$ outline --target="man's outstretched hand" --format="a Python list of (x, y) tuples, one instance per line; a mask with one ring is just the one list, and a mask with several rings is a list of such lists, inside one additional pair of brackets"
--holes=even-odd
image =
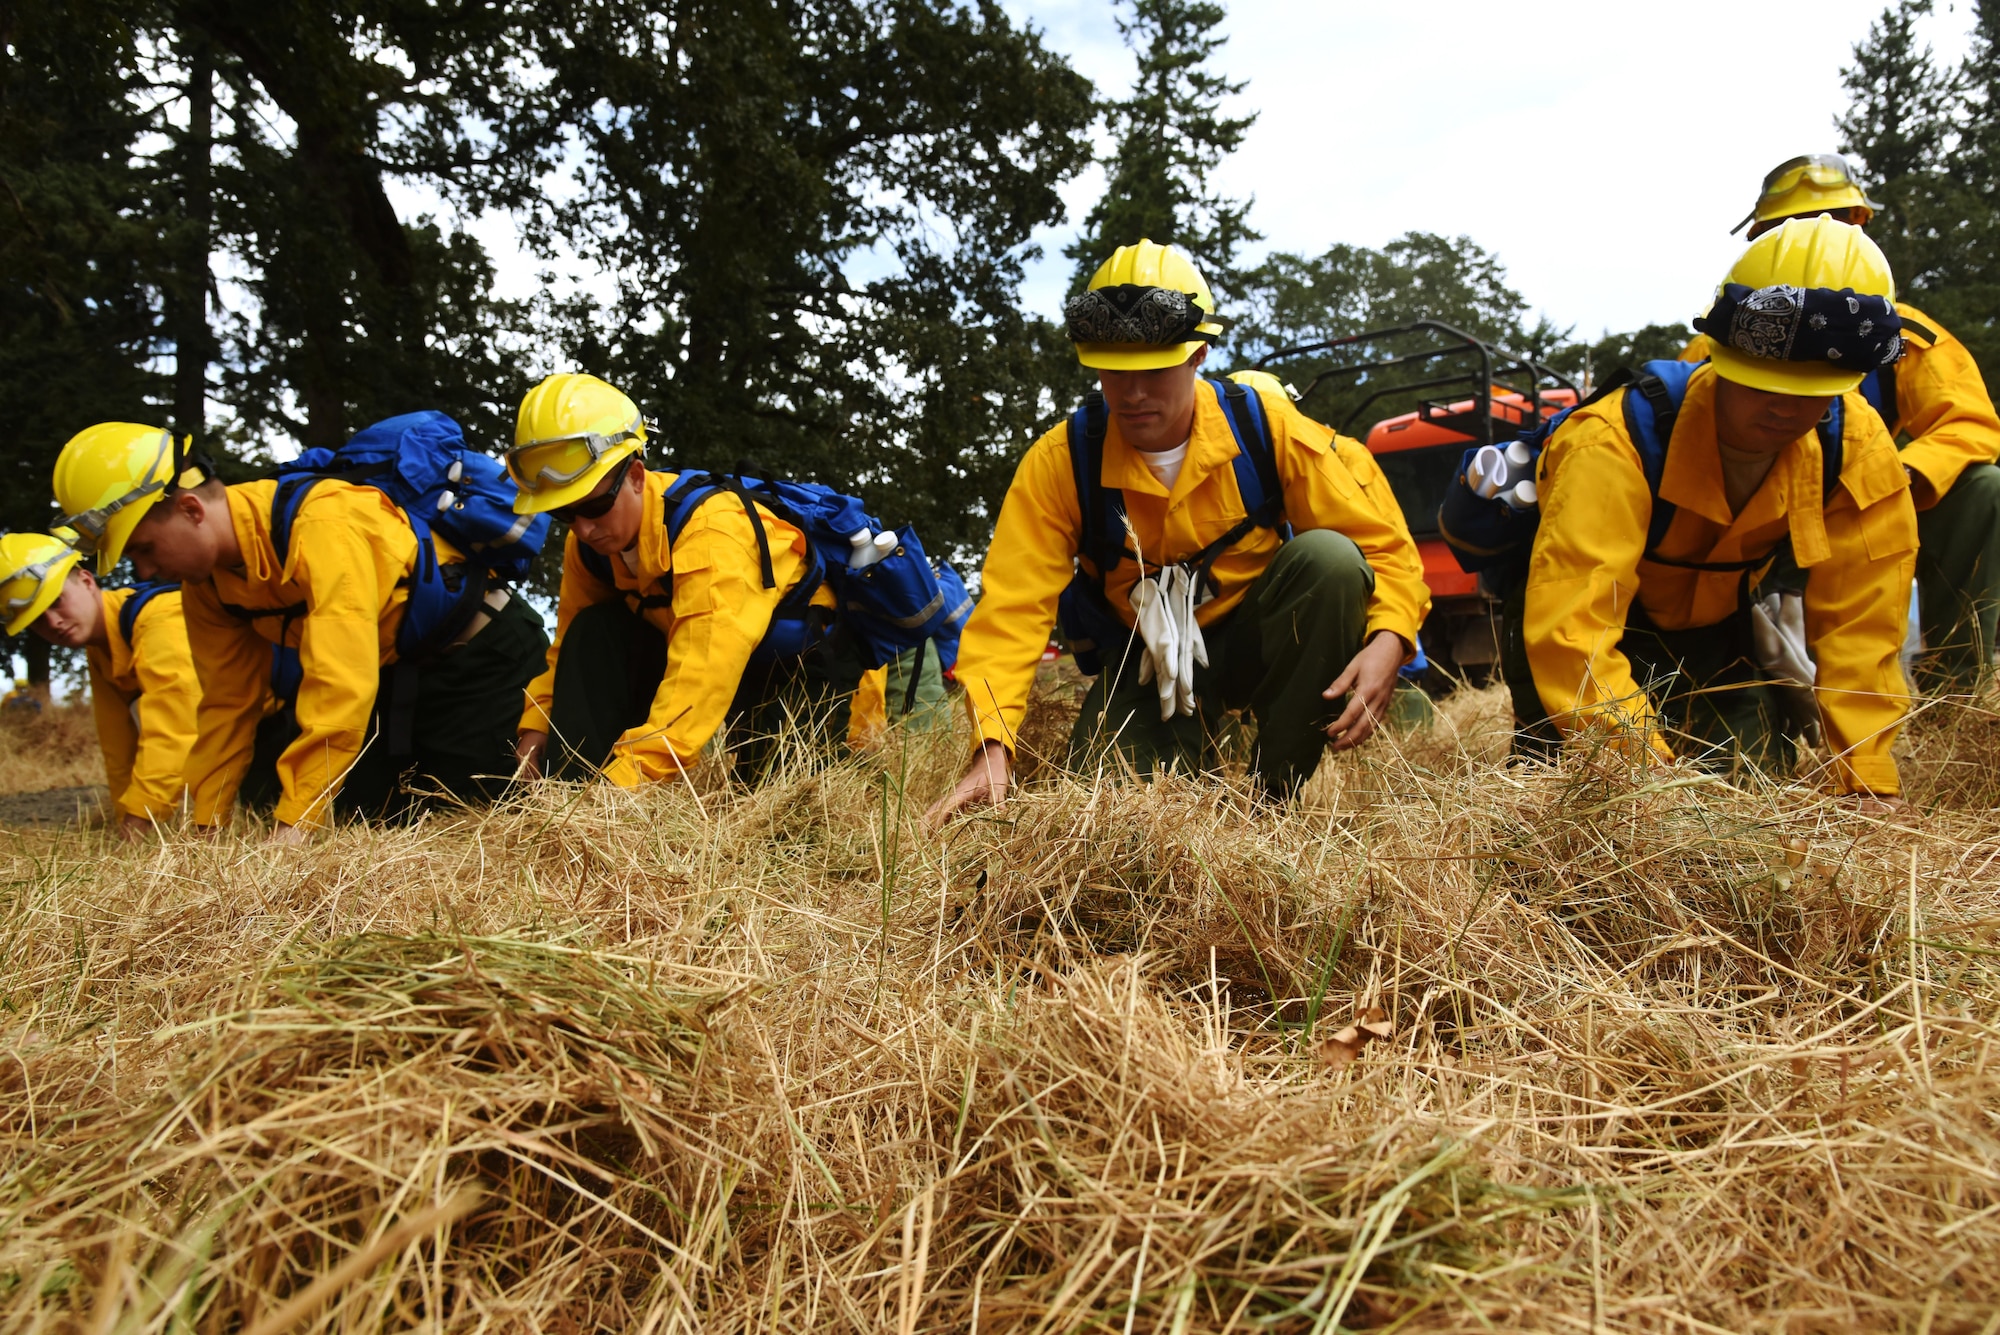
[(925, 815), (926, 828), (934, 833), (959, 814), (978, 806), (989, 805), (997, 810), (1003, 808), (1012, 776), (1012, 758), (1002, 743), (988, 739), (975, 755), (965, 774), (952, 791), (929, 808)]
[(1350, 750), (1368, 740), (1386, 713), (1396, 687), (1405, 652), (1403, 642), (1393, 631), (1378, 631), (1323, 693), (1323, 697), (1331, 702), (1351, 693), (1351, 702), (1326, 730), (1330, 749), (1337, 752)]

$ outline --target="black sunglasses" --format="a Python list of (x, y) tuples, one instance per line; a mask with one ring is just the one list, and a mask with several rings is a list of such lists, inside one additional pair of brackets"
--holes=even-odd
[(552, 508), (549, 512), (552, 518), (567, 524), (579, 518), (595, 520), (604, 517), (615, 504), (632, 468), (639, 461), (635, 459), (629, 461), (612, 475), (604, 490), (568, 506)]

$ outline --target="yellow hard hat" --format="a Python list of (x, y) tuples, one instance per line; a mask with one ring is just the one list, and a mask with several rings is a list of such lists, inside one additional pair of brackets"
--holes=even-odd
[(1231, 372), (1227, 378), (1254, 390), (1280, 395), (1290, 401), (1296, 402), (1300, 395), (1291, 385), (1282, 381), (1273, 373), (1256, 369)]
[(506, 453), (506, 466), (519, 491), (513, 507), (517, 514), (536, 514), (568, 505), (587, 496), (612, 469), (642, 451), (647, 437), (644, 419), (631, 399), (603, 380), (587, 374), (557, 373), (546, 378), (525, 396), (519, 408), (513, 448)]
[(1755, 207), (1732, 231), (1732, 235), (1754, 222), (1814, 215), (1828, 210), (1851, 209), (1859, 213), (1847, 220), (1860, 225), (1869, 221), (1880, 206), (1867, 197), (1843, 157), (1837, 154), (1812, 154), (1791, 158), (1766, 174)]
[(10, 636), (21, 634), (56, 601), (71, 570), (77, 565), (82, 555), (58, 536), (35, 533), (0, 534), (0, 610), (6, 617), (4, 632)]
[(183, 469), (185, 441), (178, 447), (170, 432), (157, 426), (117, 422), (92, 425), (69, 440), (59, 455), (53, 475), (54, 498), (68, 517), (62, 522), (76, 531), (78, 550), (95, 556), (99, 574), (109, 572), (117, 563), (134, 526), (155, 503), (178, 486), (196, 486), (205, 475), (198, 469)]
[(1221, 334), (1223, 326), (1214, 320), (1215, 302), (1209, 286), (1188, 256), (1175, 247), (1144, 240), (1120, 248), (1093, 274), (1086, 291), (1065, 304), (1066, 327), (1082, 366), (1106, 370), (1148, 370), (1180, 365)]
[(1716, 304), (1694, 324), (1711, 339), (1711, 361), (1721, 377), (1758, 389), (1798, 396), (1831, 396), (1854, 390), (1868, 372), (1901, 356), (1900, 319), (1894, 308), (1895, 286), (1890, 267), (1880, 248), (1858, 227), (1824, 216), (1789, 220), (1749, 243), (1718, 288)]

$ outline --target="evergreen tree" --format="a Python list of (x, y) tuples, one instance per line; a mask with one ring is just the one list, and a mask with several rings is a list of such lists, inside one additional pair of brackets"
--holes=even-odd
[(1180, 247), (1194, 258), (1219, 296), (1242, 286), (1234, 261), (1241, 246), (1262, 238), (1246, 222), (1252, 201), (1227, 200), (1210, 183), (1215, 168), (1240, 144), (1256, 117), (1226, 118), (1220, 112), (1221, 101), (1245, 88), (1208, 68), (1208, 62), (1225, 41), (1216, 31), (1227, 14), (1222, 5), (1204, 0), (1131, 0), (1131, 16), (1118, 16), (1119, 31), (1138, 57), (1138, 73), (1129, 98), (1105, 104), (1104, 113), (1116, 146), (1108, 161), (1106, 191), (1084, 220), (1081, 237), (1064, 251), (1076, 266), (1071, 290), (1081, 290), (1097, 267), (1117, 247), (1143, 238)]
[(1870, 194), (1883, 206), (1867, 227), (1889, 258), (1902, 298), (1930, 314), (1965, 341), (1990, 375), (2000, 368), (2000, 295), (1992, 253), (2000, 238), (1999, 161), (1994, 150), (1996, 73), (1995, 4), (1981, 0), (1976, 9), (1973, 51), (1962, 69), (1942, 69), (1917, 32), (1918, 21), (1930, 12), (1929, 0), (1897, 0), (1874, 22), (1842, 76), (1852, 101), (1838, 121), (1842, 149), (1868, 172)]
[[(153, 420), (166, 385), (153, 367), (160, 335), (153, 293), (166, 265), (146, 171), (134, 155), (149, 125), (134, 99), (140, 88), (136, 37), (121, 6), (82, 0), (21, 0), (0, 8), (0, 290), (0, 419), (8, 424), (0, 452), (0, 529), (44, 530), (55, 516), (50, 474), (61, 445), (85, 424), (104, 419)], [(49, 647), (33, 638), (21, 642), (34, 681), (47, 681)]]

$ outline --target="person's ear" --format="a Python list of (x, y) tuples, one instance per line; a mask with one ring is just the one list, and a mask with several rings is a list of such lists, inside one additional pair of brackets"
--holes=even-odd
[(1199, 369), (1205, 362), (1211, 350), (1211, 345), (1204, 343), (1188, 360), (1187, 365)]
[(207, 506), (201, 497), (192, 490), (180, 490), (175, 493), (172, 499), (177, 512), (198, 528), (205, 522)]
[(646, 471), (638, 457), (634, 456), (625, 466), (625, 486), (636, 494), (644, 491)]
[(97, 581), (92, 573), (80, 564), (72, 570), (72, 577), (78, 579), (87, 590), (94, 593), (98, 590), (99, 586)]

